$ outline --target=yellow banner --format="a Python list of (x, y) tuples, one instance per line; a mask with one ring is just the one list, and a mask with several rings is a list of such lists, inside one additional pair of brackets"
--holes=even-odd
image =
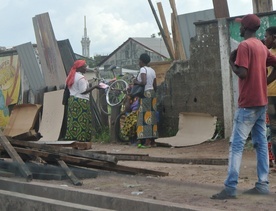
[(0, 127), (5, 127), (9, 119), (9, 111), (8, 106), (17, 103), (19, 98), (20, 92), (20, 74), (18, 56), (16, 55), (12, 55), (10, 56), (0, 57)]

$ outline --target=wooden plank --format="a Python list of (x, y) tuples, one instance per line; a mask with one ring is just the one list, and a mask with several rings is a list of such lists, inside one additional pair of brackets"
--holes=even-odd
[(41, 138), (41, 134), (36, 132), (33, 128), (32, 130), (31, 130), (28, 132), (12, 137), (15, 139), (21, 140), (32, 141), (37, 141)]
[[(28, 168), (32, 173), (34, 179), (48, 179), (46, 180), (55, 179), (59, 180), (63, 179), (68, 178), (64, 171), (61, 167), (54, 165), (49, 164), (50, 163), (45, 162), (47, 165), (32, 161), (30, 162), (25, 162), (28, 167)], [(73, 173), (77, 178), (83, 178), (81, 179), (90, 178), (96, 178), (98, 175), (98, 171), (96, 171), (92, 169), (81, 167), (69, 165), (68, 166)], [(13, 162), (11, 162), (8, 158), (4, 161), (0, 160), (0, 169), (8, 172), (17, 173), (18, 171), (17, 165)], [(23, 155), (27, 157), (25, 153)]]
[(171, 17), (171, 25), (172, 33), (174, 48), (175, 52), (174, 50), (175, 56), (174, 54), (175, 60), (180, 60), (179, 47), (176, 33), (175, 26), (175, 21), (173, 17), (174, 16), (172, 12)]
[(0, 170), (0, 176), (2, 177), (6, 177), (10, 178), (15, 176), (16, 175), (12, 172), (9, 172), (4, 170)]
[(59, 90), (61, 85), (64, 85), (66, 77), (66, 72), (64, 68), (60, 53), (51, 22), (50, 18), (48, 13), (44, 13), (37, 15), (33, 18), (33, 24), (37, 43), (37, 47), (40, 57), (41, 67), (46, 84), (46, 86), (51, 87), (55, 86)]
[(100, 153), (96, 153), (91, 151), (83, 151), (74, 149), (70, 149), (59, 147), (51, 146), (42, 144), (38, 144), (33, 142), (26, 142), (15, 140), (10, 139), (10, 143), (14, 146), (29, 147), (41, 150), (44, 150), (48, 152), (55, 153), (62, 153), (75, 156), (87, 158), (97, 160), (104, 161), (116, 164), (117, 162), (117, 160), (115, 156)]
[[(168, 41), (168, 40), (170, 36), (166, 35), (166, 34), (163, 28), (162, 27), (157, 15), (154, 8), (152, 3), (151, 0), (148, 0), (150, 6), (153, 14), (157, 23), (159, 29), (162, 37), (164, 40), (164, 42), (170, 56), (170, 58), (174, 60), (175, 59), (175, 55), (172, 47)], [(164, 28), (164, 23), (163, 26)]]
[[(273, 11), (273, 4), (272, 0), (252, 0), (253, 8), (253, 13), (260, 13)], [(216, 0), (218, 1), (220, 0)]]
[(66, 174), (73, 183), (73, 184), (77, 186), (81, 186), (83, 184), (74, 174), (69, 168), (66, 163), (62, 160), (57, 160), (58, 164), (62, 167)]
[(52, 173), (46, 173), (36, 172), (31, 173), (33, 174), (33, 178), (35, 179), (44, 180), (61, 180), (65, 179), (65, 175), (58, 174)]
[(92, 178), (96, 178), (98, 175), (98, 171), (90, 168), (82, 167), (74, 165), (67, 164), (68, 166), (74, 174), (75, 175), (80, 179)]
[(174, 39), (175, 53), (180, 60), (186, 60), (186, 55), (185, 53), (183, 44), (181, 34), (179, 28), (179, 24), (177, 16), (177, 12), (176, 7), (175, 0), (170, 0), (170, 4), (173, 12), (172, 13), (172, 31), (174, 31), (173, 35), (175, 36)]
[(31, 181), (32, 179), (32, 175), (28, 168), (16, 151), (10, 143), (6, 136), (3, 135), (2, 131), (0, 131), (0, 143), (5, 150), (6, 150), (9, 155), (18, 165), (18, 167), (23, 176), (28, 180), (26, 181)]
[(116, 156), (115, 157), (123, 155), (121, 156), (130, 156), (131, 155), (140, 157), (141, 156), (149, 156), (149, 154), (140, 154), (132, 153), (134, 154), (124, 153), (107, 153), (110, 155)]
[(172, 163), (185, 164), (204, 165), (227, 165), (228, 163), (228, 159), (224, 158), (220, 159), (221, 158), (178, 158), (158, 157), (154, 157), (138, 155), (134, 155), (128, 154), (130, 155), (122, 154), (117, 154), (117, 156), (114, 152), (113, 155), (117, 157), (118, 160), (131, 161), (142, 161), (153, 162)]
[(164, 36), (165, 35), (163, 39), (167, 41), (168, 45), (168, 52), (170, 52), (169, 54), (173, 56), (171, 59), (175, 60), (174, 59), (174, 56), (175, 54), (171, 38), (170, 33), (168, 29), (168, 28), (164, 12), (162, 5), (162, 3), (160, 2), (158, 2), (157, 5), (159, 13), (163, 28), (164, 32)]
[(229, 11), (228, 7), (227, 0), (213, 0), (213, 4), (215, 16), (217, 18), (228, 18), (229, 16)]
[[(48, 162), (56, 162), (56, 159), (62, 160), (67, 163), (70, 164), (74, 165), (87, 167), (100, 169), (113, 171), (131, 174), (135, 175), (136, 174), (156, 175), (157, 176), (168, 176), (168, 173), (166, 172), (157, 171), (139, 168), (129, 167), (121, 165), (117, 165), (113, 163), (109, 163), (100, 161), (93, 161), (89, 159), (85, 158), (69, 156), (70, 155), (58, 154), (54, 154), (46, 152), (34, 150), (32, 149), (27, 149), (15, 147), (14, 149), (19, 153), (35, 156), (39, 156), (40, 157), (44, 160)], [(4, 150), (3, 149), (0, 145), (0, 150)]]
[(74, 142), (72, 147), (75, 149), (82, 150), (87, 150), (92, 148), (92, 142)]
[(122, 107), (118, 106), (112, 106), (111, 109), (110, 126), (109, 124), (110, 136), (110, 142), (119, 142), (118, 138), (116, 134), (115, 122), (117, 117), (120, 113), (120, 108)]

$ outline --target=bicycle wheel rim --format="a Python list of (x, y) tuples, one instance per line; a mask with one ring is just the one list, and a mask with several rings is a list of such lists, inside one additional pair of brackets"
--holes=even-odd
[(106, 98), (107, 103), (111, 106), (115, 106), (120, 104), (124, 99), (126, 97), (127, 89), (128, 85), (126, 81), (120, 79), (115, 81), (109, 86), (107, 93)]

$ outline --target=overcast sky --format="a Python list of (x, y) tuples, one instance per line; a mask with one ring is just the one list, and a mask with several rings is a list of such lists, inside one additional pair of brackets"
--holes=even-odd
[[(91, 41), (90, 48), (90, 57), (97, 54), (106, 55), (110, 53), (118, 47), (130, 37), (150, 37), (153, 33), (157, 34), (159, 30), (149, 5), (148, 0), (56, 0), (0, 0), (0, 17), (1, 23), (0, 46), (10, 47), (29, 42), (36, 43), (32, 19), (36, 15), (48, 12), (49, 14), (53, 29), (57, 40), (69, 39), (75, 53), (81, 54), (82, 50), (80, 41), (84, 34), (84, 16), (86, 16), (87, 30), (88, 36)], [(212, 0), (175, 0), (178, 14), (184, 14), (213, 8)], [(237, 16), (252, 13), (252, 0), (228, 0), (228, 4), (230, 16)], [(157, 2), (161, 2), (164, 10), (167, 22), (170, 27), (170, 15), (172, 11), (168, 0), (151, 0), (158, 14)], [(276, 9), (275, 0), (273, 2), (273, 8)]]

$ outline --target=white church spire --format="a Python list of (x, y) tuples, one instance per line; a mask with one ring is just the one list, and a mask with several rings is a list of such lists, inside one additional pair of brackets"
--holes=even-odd
[(87, 35), (86, 20), (86, 16), (84, 16), (84, 35), (81, 41), (82, 47), (82, 55), (88, 58), (90, 57), (90, 50), (89, 52), (90, 42), (89, 37)]

